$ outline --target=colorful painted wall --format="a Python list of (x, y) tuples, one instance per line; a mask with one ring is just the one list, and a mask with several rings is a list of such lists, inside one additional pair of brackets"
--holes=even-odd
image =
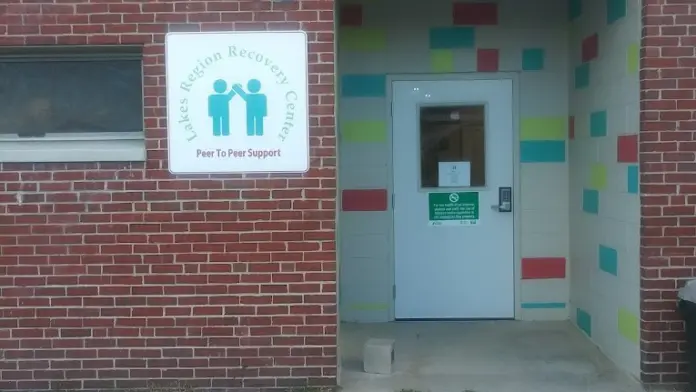
[(391, 313), (393, 276), (392, 221), (390, 198), (391, 171), (386, 74), (483, 72), (519, 72), (520, 113), (518, 168), (521, 186), (519, 195), (521, 241), (519, 255), (521, 319), (568, 319), (569, 284), (567, 274), (569, 211), (567, 148), (568, 122), (568, 88), (569, 68), (567, 3), (557, 0), (501, 0), (497, 2), (453, 2), (449, 0), (366, 0), (362, 3), (348, 0), (339, 4), (338, 58), (339, 90), (339, 187), (341, 191), (341, 206), (339, 218), (340, 315), (343, 321), (388, 321)]
[(574, 321), (612, 360), (637, 377), (640, 367), (639, 329), (639, 276), (639, 228), (640, 206), (638, 187), (639, 78), (638, 74), (640, 27), (640, 2), (632, 0), (571, 0), (569, 9), (571, 75), (570, 82), (570, 126), (569, 155), (570, 183), (570, 238), (571, 314)]

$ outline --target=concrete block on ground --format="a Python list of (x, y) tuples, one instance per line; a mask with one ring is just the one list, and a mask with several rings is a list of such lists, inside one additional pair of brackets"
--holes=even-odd
[(387, 375), (392, 373), (394, 358), (394, 339), (383, 339), (371, 338), (365, 343), (363, 353), (363, 358), (364, 372), (374, 374), (382, 374)]

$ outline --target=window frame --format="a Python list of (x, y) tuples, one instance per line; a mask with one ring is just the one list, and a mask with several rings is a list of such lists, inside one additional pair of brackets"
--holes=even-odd
[[(484, 101), (469, 101), (463, 102), (457, 101), (455, 102), (449, 102), (427, 103), (418, 105), (418, 115), (417, 115), (419, 156), (418, 163), (418, 187), (420, 192), (434, 192), (439, 189), (445, 192), (456, 189), (477, 190), (483, 190), (488, 188), (488, 177), (487, 173), (488, 167), (488, 156), (487, 152), (488, 140), (488, 102)], [(465, 107), (480, 107), (483, 112), (483, 138), (484, 162), (484, 185), (454, 186), (447, 186), (443, 187), (437, 186), (430, 187), (423, 184), (422, 170), (422, 113), (423, 109), (434, 108), (462, 108)]]
[(140, 64), (142, 92), (141, 96), (142, 120), (143, 124), (141, 132), (91, 132), (69, 133), (50, 133), (40, 137), (22, 137), (18, 135), (0, 134), (0, 163), (40, 163), (63, 162), (101, 162), (146, 161), (145, 126), (143, 54), (142, 46), (125, 45), (111, 46), (84, 46), (50, 46), (0, 47), (0, 63), (23, 62), (55, 62), (66, 61), (103, 62), (123, 60), (136, 61)]

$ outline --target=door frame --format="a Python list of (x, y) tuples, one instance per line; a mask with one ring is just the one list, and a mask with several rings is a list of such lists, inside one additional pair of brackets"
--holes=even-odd
[[(477, 73), (470, 73), (416, 74), (386, 74), (386, 96), (387, 100), (386, 115), (387, 119), (388, 169), (389, 176), (388, 183), (388, 211), (391, 222), (391, 228), (388, 239), (390, 252), (389, 259), (391, 273), (389, 283), (394, 289), (395, 285), (395, 255), (394, 202), (393, 123), (392, 118), (393, 104), (392, 83), (400, 81), (445, 81), (449, 80), (464, 81), (489, 80), (512, 80), (513, 124), (513, 259), (514, 269), (513, 273), (514, 281), (514, 319), (519, 321), (521, 313), (520, 301), (521, 295), (521, 278), (520, 220), (521, 216), (520, 205), (520, 172), (519, 151), (520, 147), (519, 134), (519, 77), (517, 72)], [(389, 321), (395, 321), (395, 295), (393, 295), (389, 303)]]

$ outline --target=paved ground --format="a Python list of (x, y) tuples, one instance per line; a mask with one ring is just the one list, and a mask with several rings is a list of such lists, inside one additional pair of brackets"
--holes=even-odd
[[(487, 321), (483, 322), (463, 322), (429, 323), (421, 322), (370, 324), (342, 324), (340, 331), (340, 349), (342, 368), (340, 382), (344, 392), (391, 392), (403, 390), (430, 392), (632, 392), (644, 391), (637, 382), (618, 369), (605, 357), (569, 322), (555, 322)], [(362, 372), (362, 347), (368, 337), (391, 338), (396, 340), (394, 372), (391, 376), (368, 375)]]

